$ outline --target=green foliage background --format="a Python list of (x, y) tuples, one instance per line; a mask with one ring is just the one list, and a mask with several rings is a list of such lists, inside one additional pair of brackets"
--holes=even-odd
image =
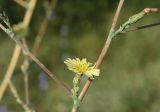
[[(101, 67), (101, 77), (96, 78), (89, 90), (80, 109), (81, 112), (158, 112), (160, 109), (160, 52), (160, 33), (159, 31), (160, 27), (155, 27), (149, 29), (123, 34), (114, 39), (111, 45), (108, 53)], [(40, 47), (39, 52), (37, 57), (52, 71), (59, 77), (71, 86), (72, 84), (73, 73), (68, 71), (63, 62), (66, 57), (77, 57), (81, 58), (86, 57), (90, 62), (95, 62), (106, 39), (112, 20), (116, 8), (119, 0), (59, 0), (55, 12), (54, 17), (50, 22), (44, 39)], [(57, 84), (50, 79), (48, 79), (48, 89), (44, 91), (40, 90), (38, 77), (42, 71), (33, 63), (32, 63), (29, 70), (29, 79), (31, 107), (37, 110), (37, 112), (70, 112), (72, 105), (72, 101)], [(118, 26), (127, 20), (131, 16), (147, 7), (160, 7), (160, 0), (126, 0), (118, 24)], [(0, 82), (2, 81), (13, 51), (14, 46), (14, 42), (10, 40), (8, 36), (1, 30), (0, 33)], [(42, 0), (39, 0), (29, 28), (29, 33), (27, 37), (27, 42), (31, 48), (40, 25), (45, 15), (45, 11)], [(12, 24), (16, 24), (22, 20), (24, 15), (25, 10), (12, 1), (0, 0), (0, 10), (5, 10)], [(9, 112), (22, 112), (23, 110), (17, 103), (8, 89), (3, 99), (0, 103), (0, 107), (6, 107)], [(13, 81), (17, 88), (22, 98), (24, 98), (24, 88), (23, 75), (19, 69), (24, 57), (21, 54), (21, 58), (14, 73)], [(154, 15), (147, 16), (142, 20), (136, 24), (137, 26), (156, 22), (160, 20), (160, 14), (152, 14)], [(82, 85), (87, 78), (84, 78)]]

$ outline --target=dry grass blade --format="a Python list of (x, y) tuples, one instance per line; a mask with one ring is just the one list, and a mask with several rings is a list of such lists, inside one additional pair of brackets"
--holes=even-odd
[(11, 59), (10, 63), (8, 67), (8, 69), (3, 80), (1, 85), (0, 86), (0, 102), (2, 98), (8, 85), (13, 74), (15, 68), (20, 55), (21, 48), (19, 46), (15, 46), (15, 48), (13, 52), (13, 55)]
[(35, 42), (32, 49), (32, 53), (35, 55), (36, 55), (39, 48), (41, 42), (47, 29), (48, 23), (48, 19), (49, 18), (45, 17), (41, 24), (38, 34), (36, 37), (34, 42)]
[(27, 28), (31, 20), (32, 15), (36, 4), (37, 2), (37, 0), (30, 0), (29, 4), (28, 2), (28, 7), (23, 20), (23, 25), (26, 29)]

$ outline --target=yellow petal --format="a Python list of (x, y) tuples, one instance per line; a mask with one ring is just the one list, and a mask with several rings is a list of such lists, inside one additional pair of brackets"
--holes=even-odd
[(63, 62), (67, 65), (67, 66), (69, 70), (73, 71), (74, 72), (79, 75), (80, 75), (84, 74), (92, 79), (94, 79), (94, 76), (99, 76), (100, 70), (99, 69), (95, 69), (93, 65), (92, 67), (89, 66), (93, 64), (89, 62), (87, 62), (87, 60), (88, 59), (84, 58), (81, 60), (78, 58), (73, 59), (67, 58), (67, 60)]
[(88, 77), (95, 76), (99, 76), (100, 71), (101, 70), (97, 69), (92, 68), (94, 69), (91, 68), (87, 70), (84, 74), (88, 76)]

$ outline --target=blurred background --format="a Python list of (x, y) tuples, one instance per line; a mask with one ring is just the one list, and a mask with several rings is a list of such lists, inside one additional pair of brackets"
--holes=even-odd
[[(103, 63), (101, 66), (101, 75), (94, 80), (86, 96), (80, 109), (80, 112), (160, 112), (160, 43), (160, 26), (127, 33), (120, 35), (112, 41), (111, 45)], [(116, 8), (118, 4), (119, 0), (58, 0), (55, 9), (50, 17), (48, 26), (37, 53), (37, 58), (43, 62), (50, 70), (66, 83), (72, 87), (72, 81), (74, 74), (66, 69), (68, 68), (64, 64), (64, 60), (68, 57), (72, 58), (77, 57), (82, 58), (86, 58), (91, 62), (95, 62), (104, 44), (109, 31)], [(72, 100), (54, 81), (47, 77), (43, 71), (33, 62), (29, 65), (29, 83), (30, 107), (34, 108), (37, 112), (70, 112), (72, 108)], [(117, 28), (131, 16), (147, 7), (160, 7), (160, 0), (126, 0), (118, 22)], [(26, 37), (27, 43), (30, 49), (33, 47), (34, 41), (42, 22), (46, 15), (46, 10), (43, 0), (38, 0), (28, 29), (28, 33)], [(0, 32), (0, 83), (1, 83), (5, 74), (11, 58), (15, 44), (1, 29)], [(25, 9), (13, 1), (11, 0), (0, 0), (0, 10), (5, 11), (9, 18), (12, 25), (17, 24), (23, 20)], [(0, 112), (21, 112), (23, 111), (22, 107), (18, 104), (8, 88), (0, 104)], [(22, 52), (21, 56), (13, 76), (12, 80), (16, 87), (22, 99), (24, 98), (24, 77), (20, 69), (20, 67), (24, 59)], [(134, 26), (136, 26), (159, 22), (160, 18), (160, 14), (154, 14), (145, 17)], [(81, 86), (83, 85), (86, 79), (84, 76)]]

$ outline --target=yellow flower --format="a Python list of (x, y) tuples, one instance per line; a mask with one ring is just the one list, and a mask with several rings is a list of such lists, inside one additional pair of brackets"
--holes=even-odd
[(87, 76), (92, 79), (94, 79), (93, 75), (94, 76), (99, 76), (100, 70), (95, 68), (93, 67), (95, 66), (90, 66), (93, 64), (89, 62), (87, 62), (86, 58), (83, 58), (81, 61), (79, 58), (73, 59), (67, 58), (69, 59), (67, 59), (63, 62), (67, 65), (68, 69), (74, 72), (79, 75), (83, 75), (83, 74)]

